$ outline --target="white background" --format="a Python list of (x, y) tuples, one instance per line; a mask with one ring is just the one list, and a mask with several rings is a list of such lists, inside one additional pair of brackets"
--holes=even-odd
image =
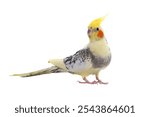
[[(53, 1), (47, 0), (27, 0), (23, 1), (17, 0), (1, 0), (0, 3), (0, 117), (43, 117), (56, 116), (71, 117), (69, 116), (96, 117), (101, 116), (106, 117), (110, 116), (121, 117), (148, 117), (149, 113), (150, 97), (149, 73), (150, 57), (150, 15), (149, 11), (150, 9), (148, 0), (78, 0), (57, 0)], [(19, 73), (37, 70), (43, 68), (50, 66), (52, 66), (46, 62), (51, 58), (62, 58), (72, 54), (85, 46), (88, 42), (88, 38), (86, 33), (88, 24), (94, 19), (108, 14), (108, 16), (102, 25), (106, 37), (112, 52), (112, 60), (110, 66), (101, 72), (99, 77), (104, 81), (108, 81), (109, 85), (83, 85), (76, 82), (83, 79), (79, 76), (65, 73), (59, 74), (52, 74), (27, 78), (9, 77), (13, 73)], [(71, 114), (15, 114), (14, 108), (20, 105), (29, 107), (30, 106), (60, 106), (67, 105), (76, 108), (79, 104), (110, 105), (134, 105), (136, 114), (78, 114), (74, 112)], [(89, 79), (95, 81), (94, 76), (90, 76)]]

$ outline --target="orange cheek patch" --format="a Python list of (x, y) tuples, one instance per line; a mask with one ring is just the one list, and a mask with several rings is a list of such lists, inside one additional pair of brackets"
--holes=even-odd
[(103, 30), (99, 30), (97, 36), (100, 38), (102, 38), (104, 35), (102, 31)]

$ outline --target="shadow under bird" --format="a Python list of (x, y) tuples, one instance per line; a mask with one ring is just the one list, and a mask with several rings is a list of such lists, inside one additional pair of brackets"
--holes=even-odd
[[(63, 59), (51, 59), (47, 62), (53, 64), (53, 66), (44, 69), (31, 72), (27, 73), (19, 74), (15, 74), (12, 76), (29, 77), (43, 74), (58, 73), (63, 72), (67, 72), (73, 74), (77, 74), (83, 77), (83, 81), (78, 81), (79, 83), (84, 84), (107, 84), (107, 82), (102, 82), (99, 78), (98, 76), (100, 71), (108, 66), (111, 60), (111, 54), (110, 49), (107, 42), (102, 29), (100, 26), (105, 17), (101, 17), (101, 18), (96, 19), (89, 24), (87, 33), (89, 38), (89, 42), (86, 47), (78, 51), (73, 55), (67, 57)], [(90, 75), (95, 75), (96, 80), (95, 80), (91, 82), (87, 80), (87, 76), (89, 76)]]

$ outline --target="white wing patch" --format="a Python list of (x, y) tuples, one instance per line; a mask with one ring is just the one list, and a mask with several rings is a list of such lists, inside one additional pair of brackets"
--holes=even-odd
[(80, 50), (73, 55), (65, 58), (64, 61), (65, 65), (68, 70), (69, 71), (75, 73), (80, 73), (89, 69), (92, 67), (91, 59), (89, 51), (89, 49), (83, 49), (81, 50)]

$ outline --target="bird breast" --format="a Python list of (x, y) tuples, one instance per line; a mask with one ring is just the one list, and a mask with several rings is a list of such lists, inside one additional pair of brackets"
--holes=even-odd
[(91, 56), (91, 60), (93, 64), (93, 67), (96, 68), (103, 68), (109, 65), (109, 64), (111, 60), (111, 53), (108, 45), (106, 40), (105, 39), (101, 39), (103, 40), (93, 42), (88, 45), (88, 47), (90, 51)]

